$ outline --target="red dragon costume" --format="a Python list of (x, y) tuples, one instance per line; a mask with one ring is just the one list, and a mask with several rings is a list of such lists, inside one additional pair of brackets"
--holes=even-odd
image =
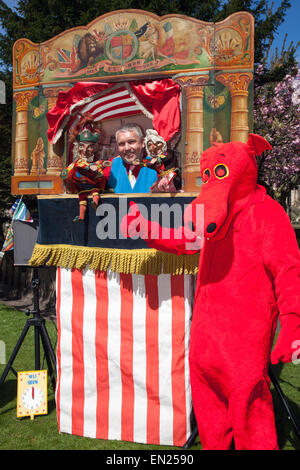
[[(268, 370), (269, 363), (290, 362), (300, 338), (300, 255), (294, 231), (283, 208), (266, 194), (265, 188), (257, 184), (257, 166), (255, 156), (272, 147), (264, 138), (250, 133), (248, 143), (234, 142), (214, 145), (204, 152), (201, 158), (201, 171), (203, 182), (199, 195), (192, 203), (184, 218), (184, 224), (195, 222), (198, 204), (204, 205), (204, 228), (201, 235), (195, 227), (194, 244), (204, 235), (204, 242), (201, 249), (190, 340), (190, 375), (193, 403), (201, 443), (206, 450), (224, 450), (234, 448), (238, 450), (277, 450), (278, 446)], [(145, 220), (137, 210), (137, 206), (131, 206), (129, 213), (123, 220), (122, 226), (123, 234), (128, 236), (138, 229), (149, 247), (178, 254), (197, 252), (197, 247), (190, 249), (190, 240), (185, 237), (183, 227), (174, 229), (166, 235), (165, 230), (158, 223)], [(281, 327), (275, 346), (271, 353), (278, 316)]]

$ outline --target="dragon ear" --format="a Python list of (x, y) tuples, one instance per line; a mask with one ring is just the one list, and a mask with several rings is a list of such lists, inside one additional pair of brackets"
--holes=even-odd
[(267, 140), (266, 140), (262, 137), (258, 135), (250, 133), (247, 145), (254, 154), (259, 156), (266, 150), (272, 150), (272, 147)]

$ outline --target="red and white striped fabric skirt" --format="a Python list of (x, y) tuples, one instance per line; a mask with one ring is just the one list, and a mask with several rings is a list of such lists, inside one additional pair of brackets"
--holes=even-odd
[(111, 272), (57, 268), (57, 319), (58, 325), (56, 402), (57, 406), (58, 426), (60, 432), (95, 438), (136, 442), (150, 444), (182, 446), (191, 434), (192, 406), (190, 388), (188, 358), (190, 328), (194, 287), (194, 275), (157, 275), (122, 274)]

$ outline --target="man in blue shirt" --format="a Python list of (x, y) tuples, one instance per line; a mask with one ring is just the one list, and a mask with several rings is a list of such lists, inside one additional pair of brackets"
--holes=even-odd
[(149, 193), (151, 186), (157, 181), (157, 173), (155, 170), (142, 165), (142, 160), (145, 146), (143, 134), (141, 128), (135, 124), (126, 124), (116, 131), (116, 137), (117, 147), (119, 155), (113, 159), (111, 166), (106, 168), (104, 173), (108, 180), (108, 188), (113, 189), (116, 194), (125, 193)]

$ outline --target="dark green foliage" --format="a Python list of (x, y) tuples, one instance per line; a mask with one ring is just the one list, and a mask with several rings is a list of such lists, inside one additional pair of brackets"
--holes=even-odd
[[(11, 132), (12, 110), (12, 85), (10, 72), (0, 71), (0, 79), (5, 83), (6, 93), (6, 104), (0, 104), (0, 179), (0, 228), (2, 228), (3, 223), (7, 221), (7, 217), (5, 213), (5, 210), (10, 208), (13, 203), (14, 198), (11, 196), (10, 189), (11, 167)], [(3, 241), (2, 229), (0, 232), (0, 239), (1, 249)]]

